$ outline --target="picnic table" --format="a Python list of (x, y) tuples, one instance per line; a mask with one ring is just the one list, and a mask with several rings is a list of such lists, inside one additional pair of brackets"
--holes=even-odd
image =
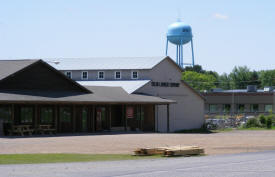
[(31, 125), (12, 125), (9, 131), (9, 133), (10, 135), (19, 134), (22, 136), (24, 136), (24, 133), (27, 133), (28, 135), (32, 135), (34, 131), (34, 130)]
[(43, 134), (47, 133), (52, 134), (52, 133), (56, 134), (56, 128), (53, 127), (53, 125), (39, 125), (36, 131), (39, 133)]

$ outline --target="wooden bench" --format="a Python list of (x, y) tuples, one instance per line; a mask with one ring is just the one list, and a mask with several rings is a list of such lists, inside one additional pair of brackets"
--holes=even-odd
[(47, 133), (52, 134), (52, 133), (56, 134), (56, 129), (51, 125), (39, 125), (37, 129), (37, 132), (43, 134)]
[(34, 130), (31, 125), (12, 125), (9, 131), (9, 133), (10, 135), (19, 134), (22, 136), (24, 136), (24, 133), (27, 133), (28, 135), (32, 135), (34, 131)]

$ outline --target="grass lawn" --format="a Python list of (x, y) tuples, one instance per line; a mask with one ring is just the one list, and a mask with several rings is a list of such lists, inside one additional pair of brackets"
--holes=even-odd
[(242, 128), (238, 128), (238, 130), (275, 130), (275, 126), (274, 125), (271, 129), (259, 127), (254, 127), (246, 128), (240, 127)]
[(46, 163), (50, 163), (71, 162), (80, 162), (101, 161), (105, 161), (124, 160), (129, 160), (148, 159), (159, 158), (163, 157), (159, 155), (149, 156), (134, 156), (127, 154), (1, 154), (0, 157), (0, 164), (25, 164)]

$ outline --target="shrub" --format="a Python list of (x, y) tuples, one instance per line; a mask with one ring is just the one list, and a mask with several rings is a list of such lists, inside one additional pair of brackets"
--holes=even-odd
[(266, 126), (268, 129), (272, 128), (272, 118), (274, 117), (270, 116), (267, 116), (266, 122)]
[(266, 117), (264, 115), (260, 115), (259, 118), (259, 120), (262, 125), (266, 125)]
[(251, 118), (250, 120), (249, 118), (245, 126), (246, 128), (257, 127), (261, 127), (261, 124), (258, 118)]

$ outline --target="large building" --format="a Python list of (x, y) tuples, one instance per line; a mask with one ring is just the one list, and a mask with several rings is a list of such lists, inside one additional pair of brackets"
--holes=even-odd
[[(154, 115), (156, 131), (162, 132), (171, 131), (175, 131), (185, 129), (191, 129), (200, 128), (204, 122), (204, 97), (197, 92), (181, 79), (182, 73), (182, 68), (177, 65), (170, 57), (156, 57), (134, 58), (128, 58), (97, 58), (75, 59), (46, 59), (48, 63), (65, 74), (68, 77), (76, 81), (83, 86), (90, 86), (121, 87), (128, 93), (134, 95), (147, 95), (159, 97), (166, 99), (175, 100), (176, 104), (171, 104), (167, 112), (166, 106), (162, 105), (156, 105)], [(170, 120), (167, 126), (167, 114), (169, 114)]]
[[(51, 133), (56, 132), (61, 133), (111, 131), (137, 130), (146, 131), (155, 131), (155, 107), (158, 105), (165, 105), (164, 107), (169, 108), (169, 104), (175, 103), (175, 101), (153, 96), (130, 94), (120, 87), (87, 86), (83, 86), (69, 78), (42, 60), (0, 60), (0, 134), (16, 134)], [(166, 124), (169, 125), (169, 114), (162, 115), (165, 119)]]
[(272, 87), (267, 87), (264, 89), (258, 89), (254, 86), (248, 86), (248, 88), (246, 89), (229, 90), (215, 89), (211, 91), (203, 93), (201, 94), (206, 98), (205, 107), (205, 113), (209, 115), (213, 115), (218, 114), (218, 115), (227, 114), (243, 114), (250, 115), (267, 114), (271, 111), (275, 111), (275, 93)]

